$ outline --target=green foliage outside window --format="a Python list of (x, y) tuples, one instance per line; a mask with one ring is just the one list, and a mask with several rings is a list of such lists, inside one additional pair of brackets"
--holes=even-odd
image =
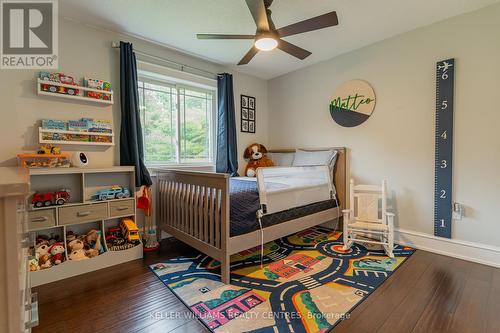
[(209, 91), (190, 90), (182, 87), (157, 85), (145, 82), (139, 82), (139, 101), (141, 109), (141, 122), (143, 131), (145, 160), (147, 164), (163, 164), (209, 162), (210, 156), (211, 134), (210, 130), (213, 104), (213, 92)]

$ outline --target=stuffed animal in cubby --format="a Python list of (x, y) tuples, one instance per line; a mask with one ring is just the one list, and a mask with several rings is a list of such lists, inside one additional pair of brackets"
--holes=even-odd
[(88, 247), (89, 247), (87, 251), (88, 254), (91, 258), (100, 254), (105, 251), (103, 250), (101, 243), (101, 232), (94, 229), (91, 229), (85, 236), (85, 242)]
[(51, 245), (49, 249), (49, 253), (51, 254), (51, 263), (54, 265), (58, 265), (64, 261), (65, 260), (64, 256), (65, 250), (64, 244), (62, 243), (55, 243)]
[(76, 239), (76, 234), (72, 231), (71, 230), (66, 233), (66, 242), (68, 243)]
[(50, 259), (49, 246), (46, 240), (42, 241), (41, 241), (36, 245), (35, 250), (35, 255), (38, 260), (38, 265), (40, 269), (44, 269), (52, 267)]
[(101, 232), (95, 229), (90, 229), (86, 234), (78, 235), (72, 231), (68, 231), (66, 237), (67, 241), (68, 253), (69, 260), (80, 260), (92, 258), (97, 256), (101, 254), (105, 251), (102, 245), (101, 240)]
[(38, 257), (38, 262), (40, 269), (46, 269), (52, 267), (52, 263), (50, 259), (50, 255), (49, 254), (45, 254)]
[[(60, 264), (59, 260), (64, 261), (64, 244), (59, 241), (59, 235), (55, 235), (51, 234), (50, 236), (44, 235), (38, 235), (36, 238), (36, 244), (34, 250), (35, 254), (35, 258), (30, 261), (30, 271), (34, 271), (42, 269), (46, 269), (52, 267), (56, 261)], [(58, 244), (62, 245), (62, 253), (60, 248), (55, 249), (52, 252), (51, 250), (54, 244)], [(54, 259), (53, 254), (58, 254)]]
[(244, 154), (244, 158), (248, 160), (247, 165), (245, 169), (245, 176), (250, 177), (256, 177), (256, 172), (259, 167), (271, 167), (275, 165), (272, 160), (266, 156), (267, 150), (265, 146), (257, 143), (253, 143), (246, 148)]
[(38, 259), (34, 258), (29, 260), (29, 265), (30, 271), (36, 271), (40, 270), (40, 265), (39, 267)]
[(86, 256), (85, 251), (82, 249), (78, 249), (80, 250), (74, 250), (70, 252), (68, 252), (69, 260), (77, 261), (80, 260), (90, 259), (90, 258)]
[(74, 239), (68, 243), (68, 252), (69, 260), (83, 260), (88, 259), (90, 258), (86, 255), (86, 251), (84, 249), (84, 242), (79, 239)]

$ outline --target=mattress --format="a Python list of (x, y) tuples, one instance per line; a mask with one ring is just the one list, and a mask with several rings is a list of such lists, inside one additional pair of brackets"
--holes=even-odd
[[(256, 180), (255, 178), (239, 177), (230, 178), (230, 184), (229, 188), (230, 196), (230, 237), (236, 236), (259, 230), (259, 224), (256, 217), (257, 212), (260, 208), (259, 193)], [(325, 210), (336, 207), (336, 200), (324, 200), (322, 201), (313, 203), (269, 214), (263, 216), (261, 220), (263, 228), (281, 223), (312, 214)]]

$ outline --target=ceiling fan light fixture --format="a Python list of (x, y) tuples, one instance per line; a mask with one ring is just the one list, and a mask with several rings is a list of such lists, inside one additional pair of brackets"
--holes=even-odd
[(260, 50), (263, 51), (269, 51), (274, 49), (278, 46), (278, 42), (275, 38), (267, 37), (263, 37), (258, 39), (255, 41), (255, 47)]

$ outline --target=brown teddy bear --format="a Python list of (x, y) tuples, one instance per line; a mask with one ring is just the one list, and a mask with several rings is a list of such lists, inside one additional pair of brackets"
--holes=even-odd
[(244, 158), (249, 160), (245, 169), (245, 176), (250, 177), (256, 177), (256, 170), (260, 167), (270, 167), (274, 166), (273, 161), (266, 156), (267, 150), (265, 146), (257, 143), (254, 143), (247, 147), (244, 153)]

